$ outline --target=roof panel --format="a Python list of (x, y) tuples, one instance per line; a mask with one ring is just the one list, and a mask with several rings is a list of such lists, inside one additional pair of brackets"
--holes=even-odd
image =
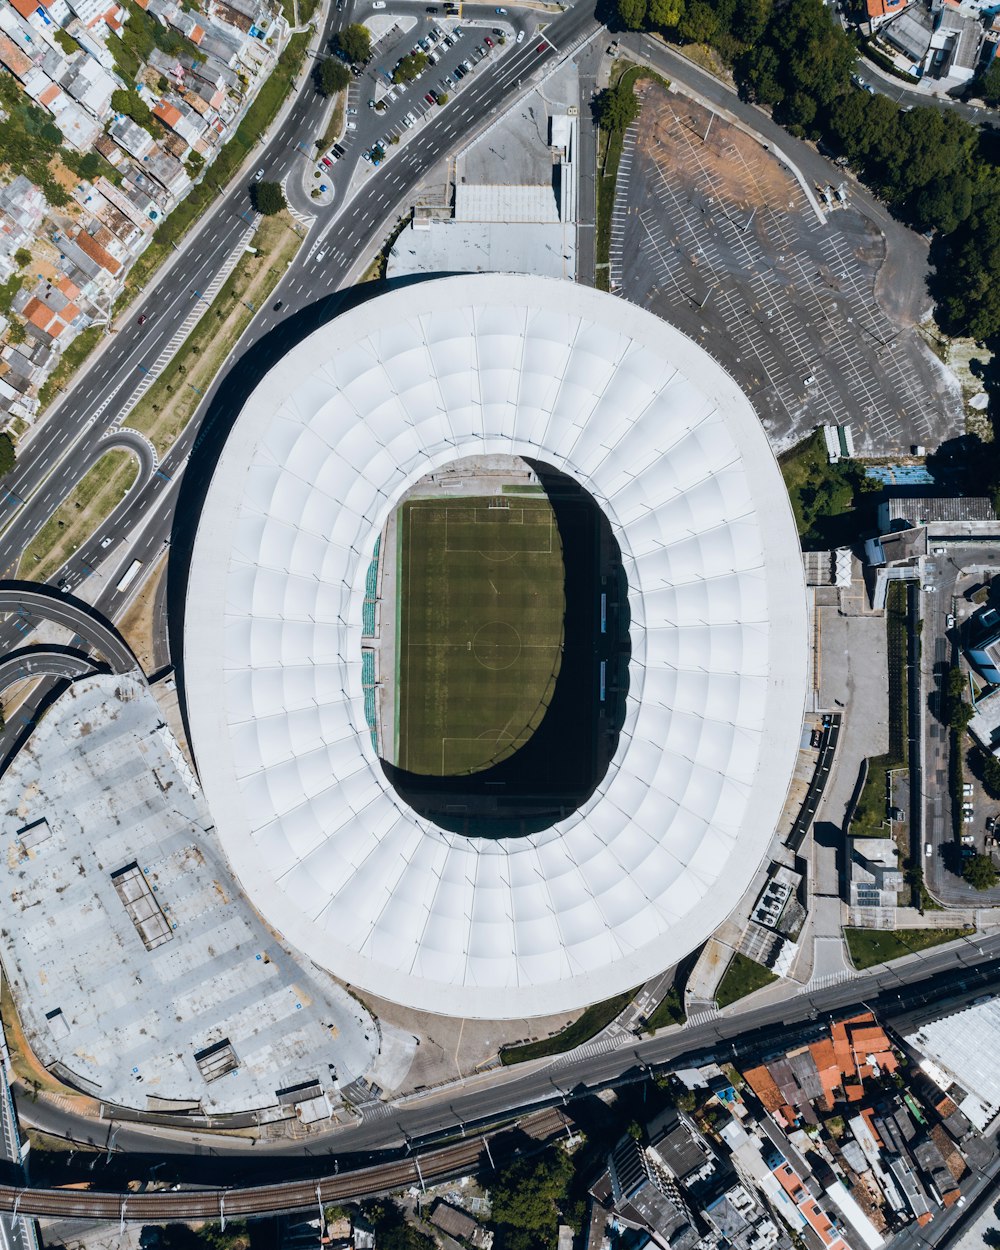
[[(234, 870), (264, 917), (314, 960), (351, 983), (412, 1007), (480, 1017), (516, 1017), (572, 1009), (643, 981), (701, 943), (737, 903), (765, 852), (786, 794), (798, 745), (806, 682), (807, 635), (802, 567), (792, 516), (773, 456), (750, 403), (711, 357), (655, 316), (601, 293), (533, 277), (467, 275), (422, 283), (369, 300), (308, 337), (279, 362), (251, 396), (231, 433), (201, 518), (188, 591), (184, 664), (192, 738), (207, 796)], [(443, 831), (414, 814), (392, 790), (370, 745), (361, 682), (361, 603), (374, 541), (395, 502), (418, 478), (453, 459), (487, 450), (538, 457), (575, 476), (607, 509), (628, 573), (633, 647), (625, 725), (609, 772), (585, 807), (547, 831), (522, 840), (476, 841)]]

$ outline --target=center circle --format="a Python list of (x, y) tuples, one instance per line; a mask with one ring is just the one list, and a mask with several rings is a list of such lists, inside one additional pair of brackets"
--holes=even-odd
[(522, 646), (519, 633), (512, 625), (501, 621), (493, 621), (485, 624), (477, 630), (472, 643), (473, 652), (479, 663), (485, 668), (498, 671), (511, 667), (521, 655)]

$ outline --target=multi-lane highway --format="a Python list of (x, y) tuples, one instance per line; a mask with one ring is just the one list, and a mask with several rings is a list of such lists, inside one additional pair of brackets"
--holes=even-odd
[[(606, 1048), (585, 1045), (568, 1055), (408, 1099), (386, 1114), (303, 1141), (253, 1144), (231, 1138), (177, 1133), (117, 1121), (99, 1126), (79, 1118), (87, 1140), (102, 1149), (111, 1141), (120, 1150), (157, 1155), (161, 1175), (195, 1179), (201, 1188), (149, 1195), (149, 1203), (128, 1197), (124, 1219), (182, 1219), (217, 1214), (224, 1199), (226, 1214), (265, 1212), (311, 1205), (320, 1187), (323, 1202), (356, 1198), (467, 1171), (479, 1162), (485, 1136), (512, 1122), (538, 1136), (555, 1130), (556, 1121), (545, 1118), (554, 1110), (572, 1115), (572, 1103), (596, 1090), (647, 1079), (652, 1067), (771, 1055), (817, 1035), (832, 1018), (868, 1006), (900, 1034), (1000, 987), (1000, 938), (943, 951), (833, 987), (737, 1015)], [(122, 1194), (8, 1189), (0, 1188), (0, 1209), (37, 1213), (121, 1219)], [(52, 1130), (51, 1116), (59, 1118), (63, 1132), (74, 1123), (64, 1110), (22, 1100), (21, 1115), (27, 1123)], [(228, 1188), (238, 1180), (245, 1188)]]
[[(293, 342), (331, 316), (337, 306), (330, 298), (344, 286), (359, 258), (366, 257), (421, 178), (487, 119), (525, 90), (563, 50), (600, 29), (590, 3), (583, 2), (548, 23), (544, 36), (510, 47), (503, 56), (480, 64), (452, 103), (429, 117), (407, 143), (397, 148), (350, 204), (335, 203), (313, 227), (315, 237), (301, 250), (275, 292), (275, 300), (257, 316), (192, 421), (154, 473), (147, 470), (123, 507), (53, 578), (72, 590), (107, 556), (103, 541), (140, 533), (141, 558), (156, 553), (171, 534), (176, 480), (183, 472), (212, 398), (235, 364), (243, 374), (264, 371)], [(12, 572), (27, 542), (108, 444), (106, 436), (145, 373), (175, 335), (245, 231), (252, 216), (247, 185), (240, 183), (226, 192), (170, 268), (22, 452), (0, 502), (0, 568)], [(270, 180), (302, 174), (302, 136), (313, 137), (319, 100), (308, 81), (292, 110), (257, 162)], [(123, 599), (110, 589), (97, 601), (112, 619)], [(332, 16), (320, 45), (324, 46), (335, 25), (363, 15), (349, 10)], [(0, 647), (15, 642), (8, 629), (0, 632)]]
[[(388, 1109), (382, 1102), (363, 1107), (359, 1124), (340, 1125), (309, 1137), (310, 1156), (363, 1156), (394, 1143), (426, 1143), (459, 1126), (468, 1131), (620, 1082), (638, 1079), (652, 1066), (675, 1065), (681, 1057), (747, 1055), (792, 1044), (797, 1029), (815, 1030), (832, 1014), (848, 1012), (865, 1002), (902, 1028), (951, 1011), (1000, 984), (1000, 935), (987, 939), (965, 941), (874, 970), (849, 981), (664, 1032), (655, 1037), (621, 1037), (584, 1045), (572, 1052), (527, 1065), (501, 1069), (402, 1099)], [(117, 1147), (123, 1151), (199, 1158), (249, 1158), (247, 1141), (145, 1123), (145, 1115), (105, 1110), (115, 1122)], [(103, 1145), (109, 1126), (40, 1101), (21, 1100), (20, 1109), (24, 1123), (87, 1145)], [(259, 1140), (253, 1148), (252, 1158), (265, 1158), (273, 1176), (284, 1162), (302, 1156), (301, 1141)]]

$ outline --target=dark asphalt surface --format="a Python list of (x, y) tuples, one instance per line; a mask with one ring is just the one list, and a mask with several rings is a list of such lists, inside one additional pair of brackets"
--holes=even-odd
[[(252, 1164), (252, 1158), (268, 1157), (268, 1169), (278, 1169), (280, 1157), (301, 1162), (304, 1155), (367, 1158), (389, 1146), (429, 1144), (457, 1128), (466, 1133), (547, 1104), (572, 1102), (599, 1089), (644, 1078), (650, 1067), (739, 1059), (744, 1056), (775, 1053), (823, 1029), (831, 1016), (867, 1004), (889, 1024), (906, 1033), (920, 1023), (953, 1012), (980, 995), (1000, 989), (1000, 935), (978, 941), (970, 939), (864, 973), (852, 981), (648, 1038), (629, 1040), (609, 1050), (590, 1046), (528, 1066), (497, 1070), (462, 1084), (410, 1097), (395, 1105), (366, 1108), (361, 1125), (337, 1128), (307, 1141), (264, 1142), (251, 1147), (246, 1140), (198, 1134), (173, 1135), (156, 1127), (134, 1125), (132, 1112), (117, 1117), (116, 1148), (122, 1151), (225, 1159)], [(104, 1145), (111, 1128), (21, 1095), (17, 1104), (23, 1123), (83, 1143)]]

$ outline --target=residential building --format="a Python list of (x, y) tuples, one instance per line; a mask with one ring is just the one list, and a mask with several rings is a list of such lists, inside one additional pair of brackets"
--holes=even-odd
[(618, 1220), (627, 1226), (647, 1233), (655, 1244), (665, 1250), (693, 1250), (699, 1239), (692, 1217), (677, 1182), (670, 1176), (650, 1151), (645, 1149), (632, 1136), (624, 1136), (609, 1155), (608, 1163), (613, 1211)]

